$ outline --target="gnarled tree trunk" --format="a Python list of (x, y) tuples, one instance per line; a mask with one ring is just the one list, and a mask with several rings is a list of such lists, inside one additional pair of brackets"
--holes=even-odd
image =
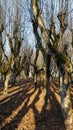
[[(39, 48), (42, 52), (46, 66), (46, 83), (47, 81), (46, 90), (46, 95), (45, 99), (46, 103), (48, 103), (47, 100), (48, 102), (48, 97), (49, 85), (50, 81), (49, 83), (50, 77), (50, 66), (49, 68), (50, 62), (50, 57), (47, 58), (47, 53), (48, 55), (52, 53), (53, 56), (55, 56), (56, 62), (59, 64), (57, 64), (59, 69), (62, 71), (66, 69), (65, 64), (66, 63), (68, 63), (66, 62), (70, 60), (69, 59), (65, 54), (64, 56), (63, 52), (59, 52), (56, 47), (56, 44), (54, 47), (54, 42), (57, 43), (63, 38), (63, 35), (65, 31), (67, 28), (67, 24), (65, 22), (67, 13), (63, 11), (58, 14), (58, 19), (60, 23), (60, 31), (58, 35), (56, 33), (54, 28), (50, 29), (49, 32), (50, 33), (46, 33), (48, 32), (44, 23), (44, 21), (40, 12), (41, 12), (38, 5), (38, 0), (32, 0), (32, 6), (34, 18), (34, 20), (32, 20), (33, 28), (35, 36), (37, 40), (37, 43)], [(69, 88), (68, 79), (68, 71), (65, 71), (64, 79), (64, 83), (63, 81), (62, 83), (63, 79), (61, 79), (61, 85), (60, 83), (61, 93), (61, 104), (64, 118), (65, 124), (68, 124), (69, 128), (69, 130), (71, 129), (72, 125), (72, 108), (70, 96), (70, 92), (68, 86)], [(44, 39), (46, 48), (45, 49), (42, 43), (42, 41), (37, 30), (38, 26), (40, 27), (41, 32), (43, 39)], [(51, 38), (51, 34), (53, 34), (54, 38), (54, 40)], [(49, 39), (53, 40), (52, 41), (52, 45), (51, 43)], [(55, 28), (55, 24), (53, 24), (54, 26)], [(69, 62), (69, 66), (71, 63)], [(54, 31), (51, 30), (54, 29)], [(62, 66), (63, 64), (63, 68)], [(62, 75), (63, 77), (63, 74)]]

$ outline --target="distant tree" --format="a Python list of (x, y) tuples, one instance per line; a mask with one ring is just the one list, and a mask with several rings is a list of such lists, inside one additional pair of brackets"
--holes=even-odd
[[(36, 47), (36, 49), (35, 54), (32, 55), (35, 55), (32, 62), (32, 59), (31, 61), (31, 65), (33, 68), (33, 72), (32, 72), (34, 84), (36, 89), (37, 87), (38, 79), (39, 81), (41, 77), (44, 81), (44, 85), (45, 83), (45, 68), (43, 58), (40, 51), (38, 47)], [(42, 65), (42, 63), (43, 63), (43, 64)]]
[[(20, 53), (22, 45), (22, 42), (24, 42), (24, 37), (22, 31), (21, 31), (23, 27), (22, 26), (21, 21), (20, 8), (18, 2), (18, 0), (17, 0), (15, 1), (14, 16), (11, 17), (13, 18), (15, 18), (11, 21), (10, 22), (11, 16), (11, 15), (8, 16), (10, 17), (6, 20), (9, 20), (7, 30), (6, 27), (6, 23), (5, 18), (3, 14), (3, 10), (4, 9), (0, 8), (1, 9), (0, 14), (1, 19), (0, 24), (0, 40), (1, 38), (0, 43), (1, 41), (0, 45), (4, 54), (6, 60), (4, 64), (2, 61), (2, 53), (0, 57), (1, 57), (1, 63), (2, 63), (0, 67), (1, 69), (0, 71), (3, 75), (4, 73), (4, 94), (7, 94), (8, 84), (11, 77), (12, 75), (13, 77), (12, 85), (13, 84), (14, 84), (18, 75), (19, 75), (22, 70), (23, 68), (24, 70), (24, 64), (26, 61), (25, 54), (24, 57), (21, 57)], [(8, 56), (6, 53), (6, 49), (5, 47), (8, 42), (8, 45), (10, 50), (10, 54)], [(3, 2), (2, 4), (4, 4), (1, 6), (5, 7), (3, 6), (7, 4)], [(8, 12), (10, 13), (10, 11)], [(4, 40), (5, 38), (5, 42)], [(4, 70), (3, 68), (4, 66)]]
[(30, 71), (31, 61), (33, 59), (31, 59), (33, 52), (33, 50), (30, 45), (29, 46), (27, 39), (24, 45), (23, 43), (23, 45), (21, 50), (21, 54), (20, 54), (22, 58), (22, 59), (26, 59), (24, 61), (24, 72), (26, 76), (27, 79), (29, 76)]

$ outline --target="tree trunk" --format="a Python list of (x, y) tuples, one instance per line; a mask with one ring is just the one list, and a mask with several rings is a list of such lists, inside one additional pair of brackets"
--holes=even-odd
[(45, 83), (46, 87), (46, 93), (45, 100), (45, 104), (48, 104), (49, 102), (49, 92), (50, 80), (50, 76), (51, 74), (50, 69), (51, 57), (50, 55), (47, 55), (47, 59), (46, 68), (46, 79)]
[(12, 75), (12, 79), (11, 82), (12, 86), (14, 86), (16, 82), (16, 79), (19, 74), (17, 73), (16, 73)]
[(2, 93), (7, 94), (8, 84), (8, 83), (10, 79), (11, 73), (8, 73), (6, 76), (4, 83), (4, 92)]
[(64, 80), (61, 86), (60, 85), (61, 89), (61, 92), (60, 90), (61, 93), (60, 92), (61, 95), (61, 101), (62, 111), (64, 119), (66, 125), (68, 130), (72, 130), (73, 124), (73, 120), (72, 107), (71, 101), (70, 92), (68, 81), (68, 77), (69, 79), (68, 74), (69, 73), (65, 73), (64, 78)]
[(37, 74), (34, 74), (34, 86), (36, 90), (37, 88)]

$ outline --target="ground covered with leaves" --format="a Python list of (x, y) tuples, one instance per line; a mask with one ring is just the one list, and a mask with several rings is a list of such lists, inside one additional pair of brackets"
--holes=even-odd
[[(47, 106), (44, 104), (45, 90), (43, 87), (43, 85), (40, 81), (38, 84), (36, 90), (35, 88), (32, 81), (27, 81), (21, 80), (18, 84), (12, 87), (9, 84), (8, 94), (4, 96), (3, 93), (3, 87), (4, 86), (0, 87), (0, 130), (66, 130), (63, 120), (61, 108), (60, 101), (59, 86), (57, 82), (55, 83), (51, 82), (51, 85), (49, 91), (49, 95), (50, 101), (49, 101)], [(72, 92), (73, 94), (73, 89)]]

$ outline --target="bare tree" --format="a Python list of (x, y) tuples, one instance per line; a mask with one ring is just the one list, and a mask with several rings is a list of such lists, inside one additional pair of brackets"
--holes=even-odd
[[(65, 31), (67, 28), (66, 18), (68, 14), (67, 13), (64, 9), (64, 1), (62, 1), (61, 12), (59, 12), (57, 16), (60, 23), (60, 29), (58, 35), (56, 32), (55, 26), (54, 19), (51, 18), (51, 25), (49, 30), (47, 30), (42, 17), (39, 6), (38, 5), (38, 1), (34, 0), (31, 0), (32, 4), (33, 17), (32, 20), (33, 29), (35, 36), (37, 40), (37, 44), (39, 48), (42, 52), (46, 66), (46, 78), (47, 82), (46, 89), (46, 96), (45, 100), (47, 104), (48, 102), (49, 85), (50, 81), (49, 83), (50, 75), (50, 66), (51, 56), (53, 55), (55, 58), (60, 74), (61, 78), (64, 76), (64, 80), (62, 80), (60, 81), (61, 97), (61, 101), (63, 102), (61, 102), (63, 114), (65, 121), (66, 124), (69, 124), (70, 130), (72, 126), (72, 107), (70, 97), (70, 91), (68, 86), (69, 86), (68, 80), (69, 76), (69, 75), (72, 71), (72, 64), (69, 58), (66, 54), (67, 53), (63, 53), (65, 49), (63, 46), (62, 52), (59, 52), (56, 47), (57, 47), (57, 44), (60, 40), (62, 45), (62, 43), (63, 35)], [(44, 46), (43, 46), (41, 38), (38, 31), (38, 27), (40, 28), (41, 32), (41, 34), (45, 42), (46, 49)], [(53, 36), (55, 38), (52, 38), (52, 34)]]
[[(11, 77), (12, 74), (14, 77), (14, 83), (16, 79), (16, 78), (20, 73), (22, 69), (24, 66), (24, 59), (22, 59), (20, 55), (18, 54), (20, 54), (20, 50), (23, 39), (21, 33), (21, 26), (20, 28), (21, 24), (20, 17), (20, 13), (17, 11), (20, 11), (18, 5), (18, 3), (16, 3), (15, 13), (14, 20), (10, 22), (9, 20), (8, 24), (9, 30), (9, 32), (7, 31), (8, 29), (4, 28), (7, 26), (5, 26), (6, 22), (4, 18), (4, 15), (2, 15), (3, 11), (0, 7), (1, 11), (0, 10), (1, 15), (0, 16), (2, 21), (0, 23), (0, 28), (1, 26), (0, 31), (1, 44), (0, 44), (3, 51), (4, 55), (6, 59), (6, 62), (4, 62), (6, 63), (1, 64), (1, 73), (4, 74), (5, 79), (4, 80), (4, 94), (7, 94), (8, 83)], [(10, 49), (11, 55), (9, 59), (9, 56), (6, 54), (5, 47), (7, 41)], [(3, 42), (4, 37), (8, 38), (6, 39), (8, 40)], [(2, 53), (1, 55), (1, 62), (2, 60)], [(5, 35), (1, 35), (3, 34), (4, 31), (5, 33)], [(7, 4), (5, 2), (3, 6)], [(11, 28), (11, 24), (14, 26)], [(4, 71), (3, 68), (3, 64), (4, 64)], [(9, 15), (9, 19), (11, 18)], [(12, 35), (12, 36), (10, 35), (11, 33)], [(12, 23), (13, 22), (13, 25)]]

